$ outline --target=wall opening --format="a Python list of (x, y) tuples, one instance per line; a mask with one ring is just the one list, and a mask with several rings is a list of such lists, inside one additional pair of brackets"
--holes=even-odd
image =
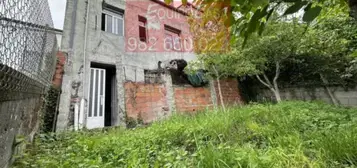
[(91, 68), (96, 68), (105, 69), (106, 74), (105, 77), (105, 84), (104, 91), (105, 95), (104, 102), (104, 125), (105, 127), (109, 126), (113, 126), (116, 122), (116, 118), (117, 114), (116, 113), (117, 101), (116, 76), (116, 69), (115, 65), (97, 63), (93, 62), (91, 64)]
[(144, 70), (144, 76), (145, 84), (162, 84), (164, 83), (163, 76), (163, 72), (159, 70)]

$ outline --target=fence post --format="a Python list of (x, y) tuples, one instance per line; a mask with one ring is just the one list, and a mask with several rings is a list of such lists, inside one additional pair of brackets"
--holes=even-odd
[[(47, 35), (49, 26), (47, 23), (44, 30), (43, 42), (42, 43), (40, 64), (38, 72), (41, 73), (42, 73), (41, 69), (46, 65), (42, 65), (47, 63), (45, 63), (46, 55), (46, 51)], [(44, 94), (46, 90), (46, 85), (45, 84), (43, 89), (42, 90)], [(41, 79), (41, 82), (44, 82), (44, 84), (47, 82), (42, 80), (44, 79)], [(40, 74), (40, 77), (44, 75), (42, 74)]]

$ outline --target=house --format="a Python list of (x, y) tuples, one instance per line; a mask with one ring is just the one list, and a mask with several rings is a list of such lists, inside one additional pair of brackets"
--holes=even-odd
[[(216, 88), (213, 82), (201, 87), (193, 87), (186, 81), (182, 80), (182, 73), (166, 70), (176, 66), (176, 71), (181, 62), (188, 62), (196, 59), (190, 34), (189, 26), (186, 20), (188, 14), (172, 5), (168, 5), (159, 0), (82, 0), (67, 0), (67, 7), (61, 48), (67, 55), (64, 71), (57, 123), (57, 130), (64, 130), (73, 125), (77, 129), (83, 127), (90, 128), (99, 128), (107, 126), (125, 126), (129, 121), (141, 119), (145, 124), (169, 116), (174, 112), (191, 112), (214, 107), (217, 103)], [(228, 80), (221, 85), (227, 87), (222, 90), (230, 102), (240, 103), (237, 80)]]

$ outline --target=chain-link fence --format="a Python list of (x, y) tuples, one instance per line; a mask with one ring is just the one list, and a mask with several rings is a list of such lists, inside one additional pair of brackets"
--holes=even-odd
[(10, 165), (12, 161), (11, 156), (21, 151), (23, 145), (17, 144), (17, 137), (20, 135), (31, 141), (37, 131), (40, 124), (40, 110), (43, 103), (43, 96), (45, 92), (50, 86), (55, 68), (57, 44), (56, 43), (56, 34), (58, 30), (54, 29), (48, 2), (45, 0), (0, 0), (0, 143), (0, 167), (6, 167)]
[(55, 66), (56, 60), (55, 53), (57, 48), (56, 39), (56, 30), (52, 28), (53, 24), (49, 7), (47, 0), (1, 0), (0, 3), (0, 94), (0, 102), (3, 101), (22, 99), (27, 97), (44, 93), (46, 87), (48, 87), (51, 81)]

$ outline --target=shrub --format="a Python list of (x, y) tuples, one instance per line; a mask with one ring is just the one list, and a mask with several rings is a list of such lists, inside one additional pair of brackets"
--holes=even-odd
[(57, 108), (58, 98), (60, 95), (60, 90), (53, 86), (51, 86), (48, 91), (45, 98), (44, 106), (42, 116), (42, 123), (41, 132), (47, 133), (50, 132), (54, 131), (54, 124), (56, 116), (57, 111), (56, 106)]

